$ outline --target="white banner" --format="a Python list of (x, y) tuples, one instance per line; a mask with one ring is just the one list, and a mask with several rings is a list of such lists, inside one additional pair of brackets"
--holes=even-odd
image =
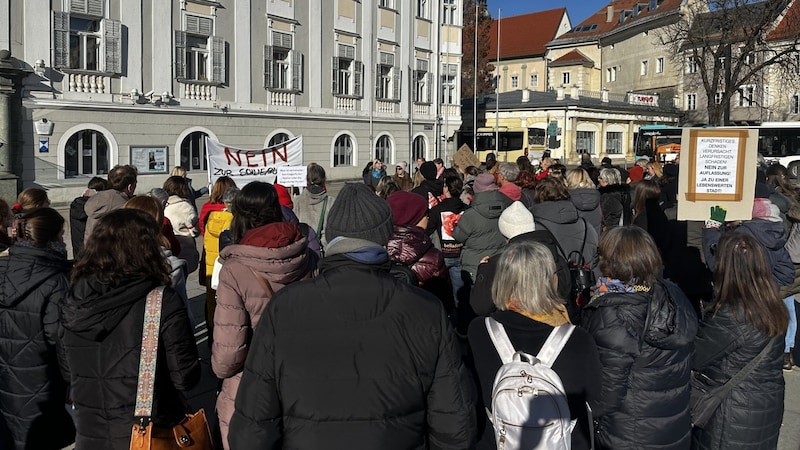
[(209, 177), (209, 181), (212, 185), (221, 176), (230, 176), (239, 188), (252, 181), (261, 181), (274, 183), (277, 175), (279, 166), (294, 166), (303, 165), (303, 140), (301, 135), (290, 140), (271, 148), (253, 150), (234, 148), (206, 138), (207, 164)]

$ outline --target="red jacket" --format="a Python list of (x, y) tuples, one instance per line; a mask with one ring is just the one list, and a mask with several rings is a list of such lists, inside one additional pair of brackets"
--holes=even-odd
[(446, 308), (453, 306), (452, 290), (448, 269), (445, 265), (441, 251), (434, 247), (430, 238), (421, 227), (413, 226), (403, 226), (395, 225), (393, 234), (387, 245), (387, 250), (391, 260), (408, 267), (415, 273), (420, 287), (434, 294), (442, 301)]

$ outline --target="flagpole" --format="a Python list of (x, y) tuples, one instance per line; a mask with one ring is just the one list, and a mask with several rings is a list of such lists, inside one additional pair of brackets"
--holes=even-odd
[(498, 7), (497, 30), (497, 53), (496, 68), (495, 97), (496, 114), (495, 115), (495, 156), (499, 157), (499, 93), (500, 71), (499, 63), (500, 59), (500, 30), (502, 9)]
[(473, 152), (477, 154), (477, 81), (478, 59), (478, 40), (477, 36), (478, 32), (478, 18), (479, 0), (475, 0), (475, 10), (473, 34), (474, 36), (474, 60), (473, 83)]

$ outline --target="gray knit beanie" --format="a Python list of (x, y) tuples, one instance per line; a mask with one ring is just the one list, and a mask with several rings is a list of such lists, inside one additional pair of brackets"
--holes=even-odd
[(393, 232), (392, 214), (388, 203), (373, 192), (364, 183), (347, 183), (336, 197), (336, 201), (330, 209), (324, 229), (324, 233), (328, 243), (340, 236), (362, 239), (377, 243), (382, 246), (386, 246)]

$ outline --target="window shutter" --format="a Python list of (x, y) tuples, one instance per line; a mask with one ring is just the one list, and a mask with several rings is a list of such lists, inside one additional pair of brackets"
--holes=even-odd
[(393, 67), (393, 81), (392, 79), (393, 86), (393, 100), (401, 100), (401, 83), (402, 73), (400, 67)]
[(107, 19), (103, 19), (102, 24), (104, 35), (103, 43), (105, 52), (105, 71), (117, 74), (122, 74), (122, 69), (121, 26), (121, 22), (117, 20)]
[(272, 46), (266, 45), (264, 48), (264, 87), (267, 89), (271, 89), (273, 86), (273, 51)]
[(175, 40), (175, 77), (178, 79), (186, 79), (186, 32), (177, 29), (174, 34)]
[(376, 67), (374, 84), (375, 82), (375, 98), (378, 99), (383, 99), (382, 95), (381, 94), (381, 77), (382, 79), (381, 72), (381, 65), (377, 63)]
[(104, 0), (86, 0), (86, 14), (100, 17), (104, 17)]
[(380, 63), (381, 65), (390, 66), (394, 66), (394, 55), (390, 53), (381, 52), (380, 55)]
[(191, 15), (186, 15), (186, 32), (188, 33), (206, 36), (211, 36), (213, 29), (213, 23), (212, 19)]
[(303, 55), (298, 51), (294, 50), (291, 52), (292, 70), (292, 89), (297, 92), (301, 92), (303, 89), (303, 83), (302, 85), (303, 77), (302, 69)]
[(70, 3), (70, 10), (69, 8), (70, 13), (87, 14), (87, 0), (71, 0)]
[(212, 77), (211, 81), (222, 84), (224, 84), (226, 71), (225, 62), (225, 40), (221, 37), (213, 36), (210, 38), (210, 42), (212, 65)]
[(419, 71), (424, 72), (428, 72), (428, 61), (426, 60), (421, 59), (417, 59), (416, 64), (418, 72)]
[(363, 95), (362, 89), (363, 79), (363, 63), (359, 61), (353, 61), (354, 67), (353, 77), (354, 83), (354, 95), (357, 97), (362, 97)]
[(272, 34), (272, 42), (273, 46), (288, 49), (293, 49), (293, 39), (291, 34), (273, 31)]
[(426, 87), (427, 93), (427, 97), (424, 101), (424, 103), (432, 103), (433, 95), (432, 95), (434, 83), (434, 74), (430, 72), (427, 73)]
[(337, 95), (335, 94), (340, 94), (338, 83), (339, 59), (338, 57), (332, 57), (332, 94)]
[(69, 67), (69, 32), (70, 14), (65, 12), (53, 12), (53, 19), (54, 41), (54, 57), (53, 66), (57, 68), (65, 68)]
[(339, 44), (338, 49), (338, 56), (346, 59), (355, 60), (355, 47), (347, 45)]

